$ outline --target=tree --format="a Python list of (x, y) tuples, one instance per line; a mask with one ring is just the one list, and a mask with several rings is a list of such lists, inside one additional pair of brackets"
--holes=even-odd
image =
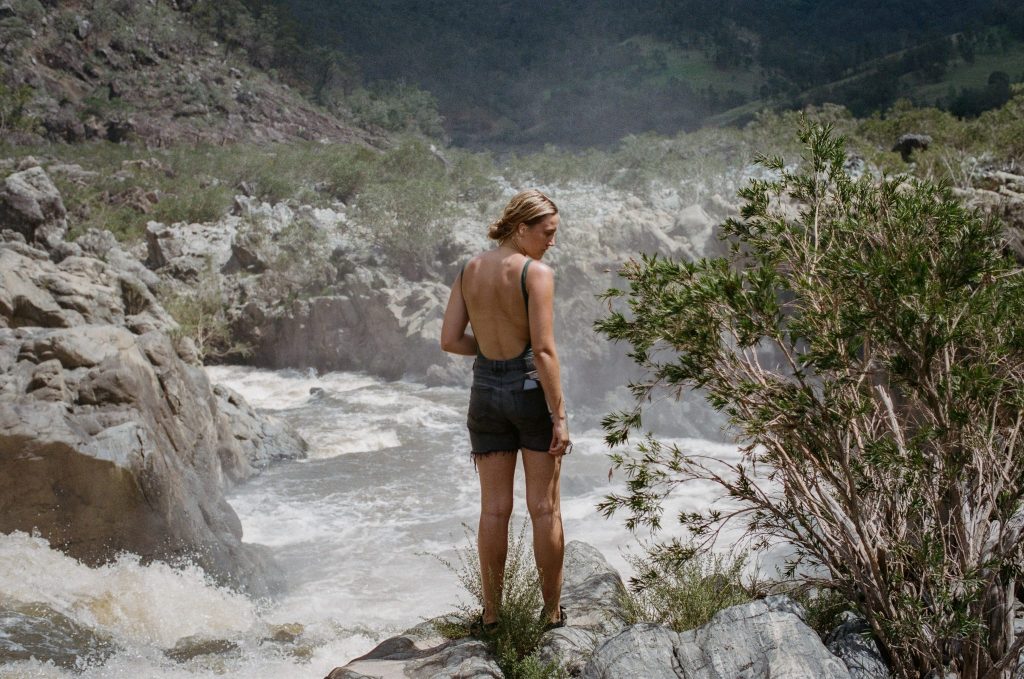
[(964, 208), (945, 186), (908, 178), (853, 178), (846, 174), (844, 141), (828, 127), (805, 127), (800, 134), (809, 151), (801, 171), (788, 171), (780, 158), (758, 158), (775, 178), (753, 181), (739, 193), (745, 202), (741, 215), (722, 226), (730, 255), (691, 263), (649, 257), (628, 263), (621, 272), (630, 290), (606, 292), (610, 305), (623, 296), (628, 304), (597, 323), (600, 333), (633, 346), (630, 354), (647, 375), (631, 387), (636, 407), (606, 417), (607, 442), (621, 445), (642, 423), (643, 404), (658, 390), (701, 389), (712, 406), (725, 413), (742, 449), (742, 462), (731, 466), (660, 442), (649, 434), (633, 453), (615, 452), (612, 461), (628, 475), (628, 492), (609, 496), (601, 505), (606, 514), (628, 509), (627, 526), (659, 525), (665, 495), (693, 481), (719, 484), (731, 508), (680, 516), (690, 533), (711, 541), (726, 522), (738, 521), (753, 548), (784, 540), (795, 548), (788, 570), (813, 586), (840, 592), (865, 617), (894, 671), (902, 677), (919, 677), (947, 666), (963, 679), (1008, 677), (1024, 643), (1013, 631), (1014, 586), (1021, 573), (1024, 524), (1024, 284), (1021, 273), (1000, 251), (1000, 225)]

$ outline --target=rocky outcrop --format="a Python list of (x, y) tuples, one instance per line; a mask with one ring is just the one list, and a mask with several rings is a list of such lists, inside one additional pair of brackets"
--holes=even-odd
[[(261, 595), (271, 592), (277, 578), (263, 549), (242, 543), (241, 523), (224, 498), (225, 487), (252, 476), (274, 459), (304, 455), (303, 440), (282, 424), (257, 415), (236, 393), (211, 385), (189, 339), (178, 337), (176, 322), (165, 312), (151, 291), (158, 279), (134, 263), (116, 244), (94, 233), (80, 245), (37, 238), (34, 233), (6, 230), (0, 246), (0, 532), (37, 531), (55, 547), (89, 564), (103, 563), (123, 551), (138, 553), (147, 560), (194, 561), (219, 580)], [(54, 246), (48, 250), (28, 244), (27, 239)], [(36, 173), (35, 187), (49, 182)], [(21, 214), (33, 212), (20, 202)]]
[[(562, 600), (568, 614), (568, 626), (546, 632), (537, 653), (542, 662), (557, 661), (568, 675), (594, 679), (663, 679), (759, 679), (777, 677), (825, 679), (883, 679), (884, 666), (864, 665), (866, 656), (852, 651), (843, 656), (844, 661), (863, 664), (863, 671), (856, 672), (828, 650), (816, 633), (804, 623), (804, 609), (785, 596), (774, 596), (721, 610), (705, 626), (679, 634), (659, 624), (624, 625), (625, 613), (621, 606), (622, 579), (597, 550), (586, 544), (575, 540), (567, 545)], [(432, 620), (379, 644), (373, 651), (331, 672), (326, 679), (485, 678), (502, 676), (484, 643), (471, 637), (448, 641), (439, 635)], [(836, 632), (834, 641), (848, 638), (846, 632)]]
[(817, 679), (847, 679), (850, 675), (845, 665), (828, 651), (816, 633), (803, 623), (803, 610), (786, 596), (774, 596), (733, 607), (718, 612), (707, 625), (687, 632), (676, 633), (665, 627), (647, 624), (635, 625), (607, 641), (597, 649), (581, 675), (587, 679), (631, 678), (641, 676), (653, 679), (759, 679), (769, 677), (813, 677)]
[[(562, 603), (567, 611), (569, 626), (549, 631), (543, 639), (539, 653), (544, 660), (556, 658), (568, 667), (579, 669), (601, 639), (621, 629), (624, 615), (617, 596), (623, 587), (621, 577), (594, 547), (579, 541), (571, 541), (566, 546)], [(436, 623), (444, 619), (440, 618), (435, 621), (428, 621), (383, 642), (367, 654), (331, 672), (327, 679), (362, 679), (366, 677), (405, 679), (409, 677), (437, 678), (452, 677), (480, 679), (503, 676), (484, 643), (471, 637), (452, 640), (446, 639), (437, 632)]]
[(1000, 219), (1004, 225), (1004, 237), (1006, 250), (1013, 255), (1019, 264), (1024, 264), (1024, 175), (1000, 169), (991, 169), (980, 172), (973, 182), (973, 187), (965, 189), (956, 189), (955, 193), (969, 206)]
[(41, 167), (32, 167), (8, 176), (0, 189), (0, 226), (14, 231), (30, 242), (39, 243), (52, 248), (62, 241), (67, 229), (66, 210), (60, 195), (47, 174)]

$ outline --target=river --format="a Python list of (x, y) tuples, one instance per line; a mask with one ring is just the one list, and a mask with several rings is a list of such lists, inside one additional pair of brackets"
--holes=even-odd
[[(457, 551), (472, 544), (466, 530), (476, 527), (478, 493), (464, 426), (468, 390), (378, 379), (366, 374), (260, 370), (240, 367), (210, 367), (210, 378), (240, 392), (255, 406), (291, 422), (311, 444), (308, 460), (279, 464), (228, 495), (241, 519), (246, 541), (268, 545), (287, 574), (288, 590), (275, 601), (258, 603), (209, 582), (198, 568), (171, 568), (162, 564), (141, 565), (130, 554), (103, 568), (89, 568), (50, 548), (43, 539), (22, 533), (0, 536), (0, 642), (9, 650), (34, 638), (78, 657), (75, 669), (27, 659), (0, 665), (0, 678), (174, 678), (219, 677), (320, 679), (333, 668), (371, 649), (376, 643), (423, 620), (452, 611), (465, 596), (456, 576), (440, 560), (457, 561)], [(608, 456), (598, 428), (574, 431), (575, 450), (562, 467), (562, 508), (566, 539), (591, 542), (624, 574), (629, 572), (626, 554), (637, 549), (637, 538), (623, 528), (621, 518), (604, 519), (594, 507), (604, 495), (623, 486), (621, 475), (610, 477)], [(673, 499), (666, 515), (706, 507), (716, 495), (708, 486)], [(736, 460), (736, 447), (697, 439), (678, 439), (683, 446), (724, 459)], [(167, 653), (188, 638), (217, 640), (215, 654)], [(526, 520), (522, 470), (519, 466), (513, 524), (518, 527)], [(597, 422), (598, 412), (574, 419)]]

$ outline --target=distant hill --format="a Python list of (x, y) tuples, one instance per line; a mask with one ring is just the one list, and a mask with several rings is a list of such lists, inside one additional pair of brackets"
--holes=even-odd
[(554, 143), (578, 147), (611, 143), (628, 133), (670, 133), (699, 126), (728, 110), (735, 113), (719, 120), (742, 120), (743, 112), (763, 107), (787, 108), (826, 100), (844, 104), (860, 116), (888, 106), (904, 96), (924, 105), (959, 106), (966, 115), (1001, 103), (987, 81), (993, 72), (1005, 73), (1008, 83), (1024, 80), (1024, 4), (1013, 0), (895, 0), (886, 3), (864, 0), (789, 0), (768, 3), (752, 0), (635, 0), (631, 2), (548, 0), (454, 0), (442, 3), (413, 0), (260, 0), (259, 4), (286, 8), (299, 27), (299, 43), (340, 50), (350, 56), (365, 83), (402, 80), (434, 95), (447, 132), (456, 144), (514, 147)]

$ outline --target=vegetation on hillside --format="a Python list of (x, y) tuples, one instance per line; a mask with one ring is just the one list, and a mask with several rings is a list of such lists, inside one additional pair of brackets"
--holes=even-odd
[(644, 406), (658, 390), (700, 389), (712, 406), (725, 414), (742, 447), (743, 460), (735, 466), (646, 437), (633, 451), (613, 454), (614, 464), (629, 477), (626, 493), (610, 495), (602, 505), (605, 512), (627, 511), (627, 525), (660, 525), (663, 498), (681, 485), (709, 482), (721, 487), (728, 504), (678, 517), (696, 539), (713, 540), (724, 524), (735, 521), (756, 550), (784, 540), (795, 550), (787, 575), (822, 590), (835, 590), (865, 617), (890, 666), (900, 677), (930, 676), (949, 668), (965, 679), (1005, 677), (1024, 645), (1024, 636), (1014, 637), (1015, 586), (1024, 568), (1024, 446), (1019, 435), (1024, 418), (1024, 278), (1001, 250), (1001, 224), (965, 209), (945, 186), (904, 176), (877, 179), (869, 174), (850, 177), (844, 143), (828, 125), (808, 125), (800, 135), (809, 152), (796, 170), (777, 157), (760, 158), (769, 175), (744, 187), (742, 216), (723, 225), (729, 256), (683, 263), (652, 256), (630, 261), (622, 270), (629, 291), (609, 290), (607, 297), (627, 302), (597, 324), (609, 339), (626, 342), (646, 375), (631, 386), (637, 405), (604, 420), (609, 444), (623, 444), (641, 425)]
[(811, 3), (714, 2), (695, 0), (669, 3), (647, 0), (628, 5), (604, 0), (588, 3), (586, 13), (570, 3), (494, 2), (431, 4), (358, 0), (342, 3), (322, 3), (305, 0), (262, 0), (287, 10), (300, 25), (299, 44), (345, 51), (366, 82), (404, 80), (436, 96), (448, 132), (457, 143), (509, 148), (553, 143), (576, 148), (613, 144), (625, 133), (671, 133), (700, 126), (710, 115), (736, 109), (723, 120), (743, 122), (742, 107), (785, 109), (829, 102), (842, 104), (861, 117), (887, 108), (900, 98), (970, 116), (1005, 102), (1006, 88), (989, 88), (988, 78), (1002, 72), (1011, 83), (1024, 79), (1024, 14), (1018, 2), (987, 0), (969, 6), (950, 0), (922, 3), (903, 0), (882, 5), (830, 0)]

